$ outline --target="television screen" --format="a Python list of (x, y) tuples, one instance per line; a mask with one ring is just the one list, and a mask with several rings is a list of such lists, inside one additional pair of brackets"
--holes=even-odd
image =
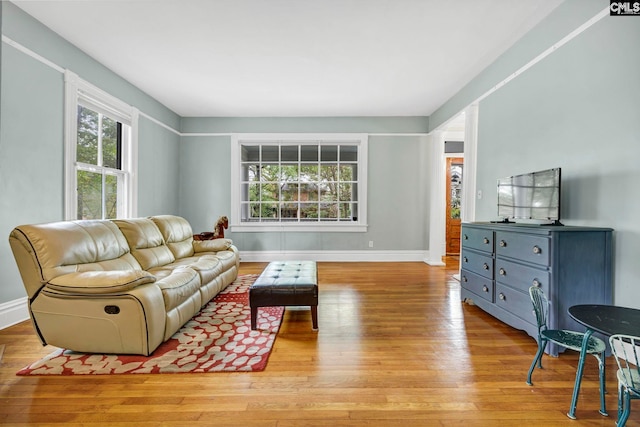
[(560, 213), (561, 168), (556, 168), (498, 179), (498, 215), (504, 219), (526, 219), (559, 221)]

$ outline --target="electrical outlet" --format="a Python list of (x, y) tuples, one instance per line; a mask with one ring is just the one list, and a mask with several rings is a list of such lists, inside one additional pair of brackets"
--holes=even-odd
[(373, 248), (374, 247), (374, 243), (373, 241), (369, 241), (369, 248)]

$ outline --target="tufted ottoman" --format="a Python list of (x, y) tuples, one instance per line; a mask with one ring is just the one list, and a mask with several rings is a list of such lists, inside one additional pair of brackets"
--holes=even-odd
[(318, 330), (317, 312), (318, 300), (317, 269), (315, 261), (285, 261), (281, 262), (271, 262), (251, 286), (249, 292), (249, 296), (251, 311), (251, 330), (256, 329), (258, 308), (270, 306), (310, 306), (311, 310), (313, 330)]

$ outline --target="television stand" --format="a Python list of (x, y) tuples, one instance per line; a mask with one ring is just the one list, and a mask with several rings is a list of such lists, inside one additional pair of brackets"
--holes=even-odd
[[(461, 301), (472, 300), (476, 306), (516, 329), (523, 330), (536, 339), (538, 332), (528, 291), (531, 286), (539, 286), (549, 298), (548, 327), (552, 329), (580, 330), (581, 326), (568, 315), (567, 308), (579, 304), (611, 304), (613, 293), (612, 268), (612, 230), (608, 228), (584, 227), (567, 225), (561, 227), (545, 225), (523, 226), (516, 224), (463, 223), (461, 229), (460, 283), (461, 287)], [(559, 350), (558, 346), (550, 345), (547, 350), (555, 357)]]

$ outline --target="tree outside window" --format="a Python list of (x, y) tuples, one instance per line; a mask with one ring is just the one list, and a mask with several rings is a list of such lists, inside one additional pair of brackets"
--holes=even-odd
[(115, 120), (79, 104), (77, 118), (77, 145), (76, 149), (77, 171), (77, 219), (110, 219), (118, 217), (118, 189), (124, 176), (121, 172), (121, 157), (123, 125)]
[(243, 201), (247, 208), (243, 221), (278, 222), (341, 221), (357, 221), (357, 147), (352, 145), (295, 145), (248, 145), (242, 147), (242, 167), (246, 197)]

